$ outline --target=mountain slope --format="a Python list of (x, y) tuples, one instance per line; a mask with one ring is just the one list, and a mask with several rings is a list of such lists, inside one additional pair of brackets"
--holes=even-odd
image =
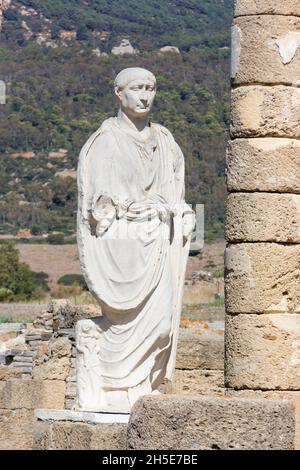
[[(142, 66), (151, 69), (157, 75), (158, 91), (153, 113), (153, 121), (159, 122), (169, 128), (182, 148), (186, 161), (186, 200), (205, 204), (206, 230), (210, 237), (222, 236), (224, 213), (225, 186), (224, 181), (224, 159), (229, 117), (229, 52), (228, 43), (232, 1), (198, 0), (153, 1), (117, 0), (107, 1), (13, 0), (5, 12), (4, 26), (0, 39), (0, 55), (1, 79), (7, 83), (7, 105), (0, 107), (0, 154), (2, 171), (0, 177), (0, 231), (14, 233), (21, 229), (27, 229), (36, 234), (58, 231), (68, 234), (74, 233), (76, 213), (76, 182), (74, 178), (79, 150), (89, 135), (108, 117), (116, 113), (116, 105), (112, 90), (113, 79), (118, 71), (128, 66)], [(62, 48), (58, 42), (48, 48), (37, 44), (37, 36), (48, 27), (54, 37), (58, 30), (68, 28), (81, 32), (80, 39), (66, 42)], [(107, 52), (124, 36), (129, 37), (131, 42), (140, 50), (140, 54), (131, 56), (95, 55), (95, 47)], [(158, 48), (165, 43), (180, 47), (181, 54), (158, 54)], [(95, 32), (111, 31), (110, 35), (96, 39)], [(83, 34), (84, 28), (88, 29), (87, 35)], [(96, 24), (90, 24), (92, 16)]]
[[(231, 20), (233, 0), (154, 0), (148, 1), (128, 0), (13, 0), (8, 0), (9, 8), (6, 9), (5, 16), (9, 21), (15, 21), (14, 30), (21, 29), (24, 18), (34, 34), (41, 31), (45, 25), (45, 20), (54, 33), (58, 29), (81, 32), (81, 37), (86, 37), (93, 31), (109, 31), (111, 42), (119, 35), (130, 35), (133, 41), (143, 40), (147, 47), (158, 47), (170, 43), (184, 50), (203, 44), (222, 47), (228, 44), (229, 32), (227, 27)], [(25, 19), (21, 12), (27, 12)]]

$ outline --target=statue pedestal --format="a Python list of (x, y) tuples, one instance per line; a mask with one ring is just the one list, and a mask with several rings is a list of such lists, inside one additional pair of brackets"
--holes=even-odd
[(35, 430), (34, 449), (39, 450), (126, 450), (127, 428), (127, 424), (129, 420), (130, 414), (122, 413), (90, 412), (59, 409), (37, 409), (34, 414), (37, 419), (35, 426)]

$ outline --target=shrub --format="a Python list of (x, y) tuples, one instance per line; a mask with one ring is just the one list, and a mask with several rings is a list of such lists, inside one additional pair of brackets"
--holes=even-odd
[(64, 244), (64, 235), (62, 233), (58, 233), (56, 234), (49, 234), (47, 237), (47, 241), (49, 244), (56, 245)]
[(45, 292), (48, 292), (50, 289), (48, 285), (48, 282), (49, 276), (47, 273), (43, 272), (33, 272), (33, 277), (35, 282), (36, 288), (41, 290)]
[(87, 290), (88, 290), (83, 276), (79, 274), (67, 274), (58, 279), (58, 285), (71, 286), (74, 284), (78, 284), (82, 289)]
[(0, 301), (3, 302), (7, 301), (8, 302), (12, 300), (13, 300), (13, 292), (9, 289), (5, 288), (1, 287), (3, 288), (0, 288)]
[(0, 247), (0, 284), (1, 288), (12, 292), (14, 300), (29, 300), (34, 292), (35, 288), (34, 276), (28, 265), (19, 261), (19, 253), (12, 242), (4, 242)]

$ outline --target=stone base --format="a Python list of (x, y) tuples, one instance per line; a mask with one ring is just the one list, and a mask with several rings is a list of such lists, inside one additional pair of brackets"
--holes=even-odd
[(64, 408), (65, 396), (65, 382), (60, 380), (33, 380), (11, 379), (6, 381), (0, 381), (0, 408), (9, 410), (22, 409), (27, 409), (32, 410), (36, 408)]
[(127, 446), (129, 450), (151, 449), (170, 450), (210, 450), (214, 449), (265, 450), (275, 450), (294, 449), (295, 425), (294, 410), (290, 401), (257, 399), (204, 397), (171, 395), (156, 397), (144, 397), (135, 404), (128, 427)]
[(129, 419), (129, 414), (98, 413), (94, 413), (65, 410), (55, 410), (39, 409), (34, 411), (37, 419), (37, 423), (35, 429), (35, 436), (34, 449), (39, 450), (126, 450), (127, 423)]
[(32, 410), (24, 409), (9, 410), (0, 408), (0, 450), (32, 450), (34, 438), (33, 433), (36, 423), (36, 419)]

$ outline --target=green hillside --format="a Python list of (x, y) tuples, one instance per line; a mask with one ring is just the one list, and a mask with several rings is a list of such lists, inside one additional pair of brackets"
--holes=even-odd
[[(158, 78), (158, 92), (152, 119), (167, 126), (174, 134), (186, 157), (186, 174), (187, 200), (205, 204), (206, 230), (210, 237), (221, 236), (223, 231), (225, 190), (224, 177), (224, 160), (229, 114), (229, 34), (233, 1), (209, 0), (144, 1), (126, 0), (99, 1), (57, 0), (24, 0), (13, 2), (5, 14), (4, 26), (0, 39), (0, 78), (7, 83), (7, 104), (0, 107), (0, 154), (2, 171), (0, 177), (0, 232), (15, 233), (20, 229), (26, 228), (37, 234), (59, 231), (68, 234), (74, 233), (76, 214), (76, 181), (73, 177), (61, 178), (61, 172), (76, 168), (79, 150), (91, 132), (97, 128), (104, 119), (116, 112), (116, 106), (112, 91), (112, 83), (117, 72), (126, 66), (143, 66), (152, 70)], [(77, 31), (78, 40), (68, 42), (67, 48), (57, 41), (57, 48), (39, 46), (35, 40), (47, 27), (52, 37), (55, 42), (61, 29)], [(135, 56), (95, 56), (93, 48), (109, 53), (122, 37), (127, 37), (141, 52)], [(166, 44), (179, 47), (181, 54), (158, 55), (158, 48)], [(95, 38), (94, 32), (105, 31), (110, 33), (105, 40)], [(60, 159), (50, 153), (59, 149), (66, 149)], [(22, 15), (22, 5), (37, 13)], [(15, 154), (31, 151), (31, 158), (19, 157)], [(31, 35), (25, 35), (24, 20)]]
[[(87, 35), (94, 30), (112, 32), (112, 41), (119, 35), (129, 34), (134, 41), (139, 39), (144, 40), (144, 46), (149, 48), (164, 45), (170, 42), (186, 51), (192, 46), (197, 47), (201, 44), (221, 47), (227, 45), (229, 33), (228, 26), (231, 20), (233, 0), (154, 0), (148, 1), (130, 0), (19, 0), (12, 2), (12, 6), (20, 4), (36, 10), (52, 21), (54, 31), (58, 28), (83, 32), (85, 29)], [(34, 21), (34, 32), (42, 29), (36, 17)], [(12, 7), (6, 14), (11, 20), (16, 12)], [(17, 12), (15, 19), (16, 24), (22, 20), (21, 15)]]

